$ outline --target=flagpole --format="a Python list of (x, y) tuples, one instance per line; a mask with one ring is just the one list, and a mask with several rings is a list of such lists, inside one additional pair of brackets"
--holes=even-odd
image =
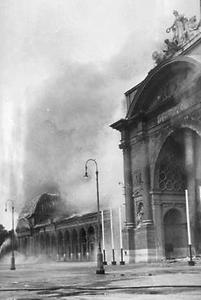
[(119, 226), (120, 242), (120, 258), (121, 256), (120, 261), (120, 265), (124, 265), (125, 263), (125, 261), (123, 259), (123, 246), (122, 231), (122, 224), (121, 209), (121, 205), (119, 208)]
[(188, 263), (189, 265), (194, 266), (195, 264), (195, 263), (192, 259), (192, 249), (191, 234), (190, 221), (189, 206), (188, 195), (188, 191), (186, 188), (185, 192), (186, 206), (186, 212), (187, 226), (188, 242), (189, 249), (190, 261)]
[(106, 257), (105, 242), (105, 236), (104, 221), (104, 212), (103, 209), (101, 213), (102, 225), (102, 236), (103, 250), (103, 264), (106, 265), (107, 265)]
[(113, 222), (112, 209), (110, 209), (110, 219), (111, 233), (111, 239), (112, 253), (112, 265), (116, 265), (115, 257), (114, 242), (113, 227)]

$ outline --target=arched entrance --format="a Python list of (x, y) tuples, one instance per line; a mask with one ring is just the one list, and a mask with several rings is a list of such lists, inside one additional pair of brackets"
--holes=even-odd
[(65, 259), (63, 260), (66, 260), (70, 259), (71, 248), (70, 241), (70, 235), (68, 230), (66, 230), (64, 234), (64, 245)]
[(201, 224), (198, 222), (201, 205), (199, 190), (199, 186), (201, 186), (201, 140), (198, 134), (194, 131), (188, 128), (181, 128), (183, 129), (178, 129), (167, 138), (161, 150), (156, 163), (154, 182), (154, 189), (155, 193), (154, 198), (155, 205), (154, 207), (156, 230), (156, 238), (157, 246), (161, 255), (168, 257), (181, 257), (187, 255), (187, 239), (186, 216), (185, 189), (188, 189), (189, 199), (189, 207), (191, 224), (192, 244), (194, 250), (198, 255), (201, 243), (200, 234)]
[(37, 232), (34, 239), (34, 253), (36, 256), (40, 255), (40, 248), (39, 235)]
[(78, 259), (78, 235), (76, 230), (74, 229), (73, 228), (72, 235), (72, 259)]
[(50, 238), (49, 233), (46, 233), (45, 236), (45, 245), (46, 253), (47, 257), (50, 257)]
[(95, 258), (95, 232), (94, 227), (90, 226), (88, 229), (88, 240), (89, 246), (88, 244), (89, 252), (89, 258), (90, 260), (94, 260)]
[(64, 251), (63, 246), (63, 235), (62, 231), (59, 231), (57, 237), (57, 255), (58, 255), (57, 259), (59, 260), (63, 258)]
[(164, 236), (165, 250), (165, 254), (166, 258), (185, 257), (187, 254), (187, 240), (186, 225), (185, 218), (184, 218), (179, 210), (174, 208), (169, 210), (168, 210), (164, 217)]
[(55, 259), (56, 259), (57, 251), (57, 243), (55, 234), (52, 234), (51, 237), (51, 257)]
[(79, 238), (80, 236), (80, 243), (81, 257), (82, 259), (86, 259), (87, 258), (86, 254), (87, 250), (87, 245), (86, 232), (83, 227), (80, 231)]
[(40, 233), (39, 238), (40, 249), (40, 253), (41, 255), (45, 255), (46, 253), (45, 237), (44, 233)]

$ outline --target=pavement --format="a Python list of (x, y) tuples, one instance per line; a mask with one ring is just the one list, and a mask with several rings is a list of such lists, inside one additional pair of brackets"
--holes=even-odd
[(114, 266), (110, 264), (105, 267), (105, 275), (97, 275), (96, 272), (97, 267), (95, 262), (58, 262), (46, 261), (44, 258), (34, 259), (20, 260), (16, 259), (16, 270), (10, 270), (10, 265), (9, 261), (0, 261), (0, 299), (5, 300), (35, 300), (48, 299), (53, 300), (57, 299), (80, 300), (103, 299), (107, 300), (118, 299), (156, 300), (160, 299), (167, 300), (182, 299), (201, 300), (201, 260), (196, 260), (195, 266), (189, 266), (187, 260), (173, 261), (145, 264), (134, 264), (118, 265)]

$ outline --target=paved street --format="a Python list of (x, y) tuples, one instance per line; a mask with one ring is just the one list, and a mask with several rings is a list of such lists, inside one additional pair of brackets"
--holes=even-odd
[(141, 264), (120, 266), (121, 265), (113, 266), (109, 265), (105, 267), (105, 275), (96, 275), (96, 263), (85, 263), (45, 262), (42, 260), (30, 260), (26, 262), (16, 262), (16, 270), (12, 271), (8, 268), (11, 266), (7, 263), (0, 263), (0, 299), (5, 300), (9, 299), (16, 300), (62, 299), (90, 299), (146, 299), (164, 299), (187, 299), (196, 300), (201, 299), (201, 262), (197, 261), (195, 267), (190, 267), (185, 261), (145, 265)]

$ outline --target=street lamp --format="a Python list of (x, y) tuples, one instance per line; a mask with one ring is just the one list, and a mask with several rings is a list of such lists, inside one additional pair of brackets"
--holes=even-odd
[(11, 257), (11, 265), (10, 270), (14, 270), (16, 269), (15, 267), (15, 263), (14, 248), (14, 204), (13, 200), (8, 199), (5, 204), (5, 210), (7, 213), (7, 202), (10, 201), (12, 205), (12, 228), (11, 243), (12, 254)]
[(96, 181), (97, 199), (97, 213), (98, 231), (98, 245), (97, 262), (97, 267), (96, 274), (105, 274), (105, 272), (103, 262), (103, 255), (101, 249), (101, 245), (100, 228), (100, 213), (99, 196), (99, 190), (98, 173), (98, 167), (97, 163), (95, 159), (88, 159), (85, 164), (85, 173), (84, 177), (88, 177), (87, 169), (87, 165), (90, 161), (95, 163), (96, 170), (95, 175), (96, 173)]

